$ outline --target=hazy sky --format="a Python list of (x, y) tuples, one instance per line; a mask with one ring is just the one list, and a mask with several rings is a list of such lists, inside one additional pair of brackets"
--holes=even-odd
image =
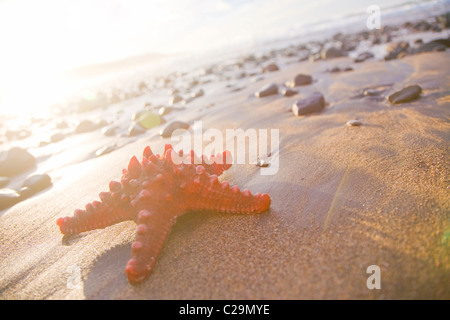
[[(374, 0), (349, 0), (345, 1), (315, 0), (158, 0), (0, 0), (0, 66), (8, 68), (34, 68), (38, 67), (52, 71), (96, 62), (107, 61), (148, 52), (169, 53), (201, 50), (244, 41), (257, 41), (269, 36), (285, 34), (289, 29), (297, 28), (303, 24), (334, 17), (351, 12), (364, 12), (368, 5), (373, 4)], [(381, 6), (401, 1), (383, 0), (375, 0)]]

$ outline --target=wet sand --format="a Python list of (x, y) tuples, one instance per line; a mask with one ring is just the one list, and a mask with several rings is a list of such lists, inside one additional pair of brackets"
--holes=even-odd
[[(450, 87), (449, 52), (430, 52), (385, 62), (372, 60), (356, 65), (348, 56), (327, 61), (291, 63), (238, 91), (219, 89), (203, 98), (201, 105), (211, 107), (190, 107), (171, 116), (187, 122), (202, 120), (204, 129), (251, 128), (280, 129), (279, 172), (272, 176), (263, 176), (255, 165), (235, 165), (220, 178), (255, 192), (268, 193), (273, 201), (270, 210), (259, 215), (242, 215), (195, 212), (181, 216), (172, 230), (151, 276), (138, 287), (128, 284), (124, 270), (135, 235), (135, 223), (126, 222), (64, 240), (55, 222), (57, 218), (73, 214), (74, 210), (98, 198), (98, 193), (107, 190), (109, 180), (117, 180), (133, 154), (139, 157), (147, 144), (160, 153), (170, 140), (159, 138), (157, 127), (111, 153), (84, 161), (75, 161), (106, 143), (98, 132), (82, 134), (68, 141), (73, 147), (55, 154), (73, 161), (52, 171), (53, 187), (7, 210), (0, 219), (0, 298), (5, 299), (405, 299), (450, 299), (450, 199), (449, 195)], [(423, 90), (420, 100), (392, 106), (386, 100), (361, 96), (362, 89), (387, 84), (386, 95), (412, 84), (419, 84)], [(257, 99), (253, 93), (270, 82), (283, 83), (294, 78), (299, 73), (311, 74), (314, 80), (311, 85), (297, 88), (300, 94), (289, 98), (278, 95)], [(302, 117), (295, 117), (291, 110), (293, 102), (315, 91), (323, 92), (327, 105), (323, 112)], [(366, 268), (377, 264), (381, 270), (381, 290), (368, 290)], [(354, 67), (352, 72), (329, 73), (324, 71), (338, 65)], [(346, 126), (346, 121), (358, 118), (363, 124), (358, 127)], [(82, 281), (73, 283), (78, 271)], [(53, 162), (44, 162), (49, 171)]]

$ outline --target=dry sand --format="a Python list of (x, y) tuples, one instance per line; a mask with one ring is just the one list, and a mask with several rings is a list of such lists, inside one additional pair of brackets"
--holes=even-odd
[[(190, 213), (178, 219), (160, 256), (153, 274), (140, 286), (129, 285), (124, 272), (135, 232), (135, 223), (127, 222), (83, 234), (64, 241), (55, 223), (57, 218), (72, 214), (74, 210), (97, 198), (98, 192), (106, 190), (110, 179), (117, 180), (132, 155), (140, 155), (146, 144), (160, 152), (169, 140), (150, 134), (107, 155), (65, 167), (52, 174), (57, 177), (52, 188), (9, 209), (0, 219), (0, 299), (402, 299), (450, 299), (450, 143), (450, 68), (450, 51), (416, 55), (388, 62), (372, 61), (354, 65), (350, 58), (291, 64), (238, 92), (212, 95), (213, 106), (207, 112), (187, 111), (181, 115), (183, 120), (203, 120), (203, 129), (214, 128), (267, 128), (280, 129), (279, 172), (272, 176), (262, 176), (255, 165), (235, 165), (221, 178), (253, 192), (266, 192), (273, 198), (270, 211), (257, 215), (234, 215), (211, 213)], [(382, 84), (392, 84), (385, 93), (391, 93), (410, 84), (419, 84), (423, 89), (422, 97), (414, 102), (393, 106), (387, 102), (358, 97), (362, 89)], [(299, 88), (300, 95), (288, 98), (277, 96), (258, 99), (252, 93), (268, 82), (284, 83), (299, 73), (311, 74), (315, 80), (312, 85)], [(323, 93), (328, 104), (323, 113), (296, 118), (291, 111), (292, 104), (299, 98), (317, 90)], [(377, 264), (381, 270), (381, 290), (368, 290), (366, 268)], [(355, 67), (353, 72), (327, 73), (323, 71), (337, 65)], [(347, 127), (346, 121), (357, 118), (364, 124), (359, 127)], [(75, 155), (89, 147), (81, 144), (70, 151)], [(77, 269), (82, 280), (79, 286), (70, 286), (77, 275)]]

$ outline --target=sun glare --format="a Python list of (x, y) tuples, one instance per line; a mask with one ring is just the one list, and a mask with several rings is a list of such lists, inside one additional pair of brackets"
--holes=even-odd
[(164, 37), (161, 26), (174, 20), (175, 15), (165, 8), (160, 8), (157, 2), (139, 1), (128, 4), (120, 1), (108, 2), (79, 1), (74, 2), (48, 0), (37, 3), (33, 1), (6, 1), (0, 4), (0, 39), (3, 45), (0, 55), (0, 113), (22, 115), (41, 113), (48, 111), (47, 107), (72, 90), (74, 82), (63, 78), (62, 72), (81, 66), (111, 61), (152, 51), (146, 49), (145, 44), (153, 41), (142, 41), (146, 33), (148, 37)]
[(62, 98), (70, 89), (69, 83), (60, 77), (57, 71), (50, 68), (44, 69), (37, 67), (33, 68), (28, 65), (26, 72), (19, 72), (14, 68), (8, 69), (4, 68), (2, 72), (2, 78), (0, 84), (0, 109), (1, 113), (6, 114), (22, 116), (41, 116), (48, 115), (49, 111), (48, 106)]

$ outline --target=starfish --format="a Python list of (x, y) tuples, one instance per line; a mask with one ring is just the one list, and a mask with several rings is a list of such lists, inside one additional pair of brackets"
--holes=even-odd
[(177, 154), (170, 144), (166, 144), (163, 155), (154, 154), (148, 145), (143, 152), (143, 158), (140, 163), (134, 155), (131, 159), (127, 169), (123, 169), (120, 182), (114, 181), (109, 182), (109, 192), (102, 192), (98, 195), (101, 201), (95, 201), (87, 204), (85, 210), (77, 209), (72, 217), (65, 217), (57, 219), (57, 223), (63, 235), (71, 235), (106, 227), (127, 220), (133, 220), (137, 223), (136, 238), (132, 245), (131, 257), (126, 266), (125, 270), (128, 280), (132, 284), (140, 283), (150, 275), (156, 263), (157, 258), (177, 218), (187, 212), (203, 210), (232, 213), (246, 213), (250, 214), (264, 212), (269, 208), (271, 200), (268, 194), (253, 194), (247, 189), (240, 191), (238, 186), (230, 187), (228, 182), (219, 182), (218, 178), (223, 172), (231, 167), (231, 155), (229, 151), (225, 151), (209, 158), (209, 161), (204, 155), (200, 158), (192, 151), (184, 156), (182, 149)]

